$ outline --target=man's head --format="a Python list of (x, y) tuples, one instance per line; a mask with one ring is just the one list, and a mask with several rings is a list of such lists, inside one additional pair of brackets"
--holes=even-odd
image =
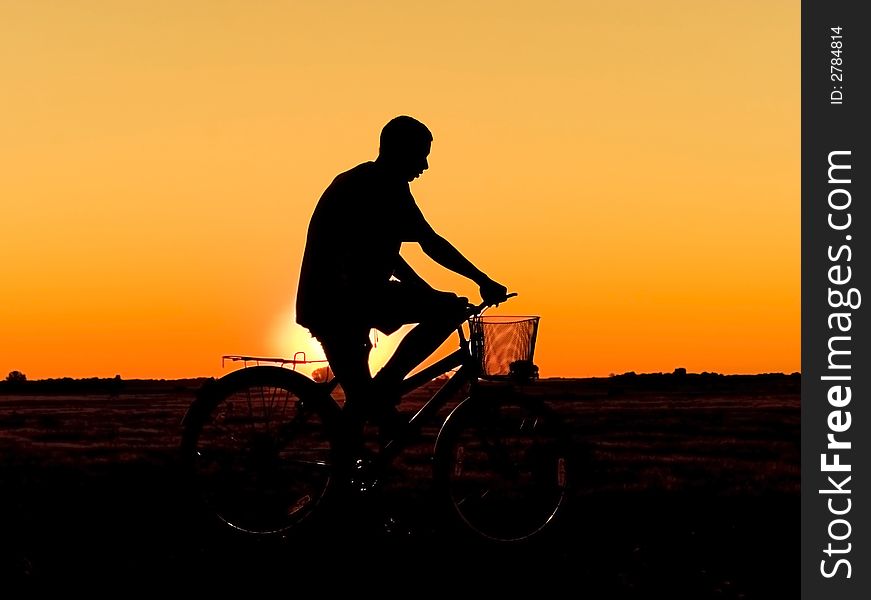
[(379, 161), (387, 166), (406, 181), (411, 181), (423, 173), (428, 167), (427, 157), (430, 151), (433, 138), (431, 132), (424, 124), (409, 116), (398, 116), (387, 123), (382, 130), (380, 137)]

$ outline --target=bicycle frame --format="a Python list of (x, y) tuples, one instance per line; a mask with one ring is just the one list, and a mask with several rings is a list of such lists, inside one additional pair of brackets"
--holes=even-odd
[[(419, 434), (423, 423), (432, 418), (466, 382), (473, 386), (477, 383), (478, 375), (478, 367), (468, 349), (468, 341), (465, 336), (461, 325), (456, 329), (460, 340), (460, 347), (452, 353), (403, 381), (400, 389), (402, 396), (432, 380), (437, 376), (447, 373), (459, 368), (445, 383), (410, 419), (406, 436), (410, 438)], [(387, 460), (393, 459), (402, 449), (403, 445), (400, 441), (395, 440), (387, 443), (382, 451)]]
[[(454, 371), (453, 375), (436, 391), (410, 419), (406, 429), (400, 438), (389, 441), (378, 454), (377, 462), (380, 467), (386, 465), (399, 455), (406, 446), (406, 442), (418, 436), (424, 423), (434, 418), (437, 413), (464, 384), (468, 383), (474, 386), (477, 382), (479, 369), (468, 348), (468, 341), (460, 324), (457, 328), (460, 343), (458, 349), (427, 367), (403, 380), (400, 386), (400, 392), (402, 396), (432, 381), (438, 376)], [(329, 393), (335, 388), (338, 382), (335, 378), (323, 384)]]

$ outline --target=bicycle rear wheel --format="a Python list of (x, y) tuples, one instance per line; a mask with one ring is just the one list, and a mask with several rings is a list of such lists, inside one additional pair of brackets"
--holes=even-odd
[(325, 409), (326, 398), (318, 394), (312, 383), (298, 374), (277, 367), (253, 367), (235, 372), (220, 380), (201, 394), (186, 419), (183, 449), (191, 480), (201, 505), (211, 514), (232, 529), (248, 534), (263, 536), (285, 535), (308, 521), (323, 501), (331, 484), (334, 460), (333, 442)]
[(559, 417), (539, 402), (518, 398), (508, 397), (503, 399), (468, 399), (452, 413), (440, 434), (436, 449), (435, 474), (437, 484), (453, 518), (483, 538), (499, 542), (515, 542), (529, 539), (552, 527), (567, 500), (568, 470), (568, 435)]

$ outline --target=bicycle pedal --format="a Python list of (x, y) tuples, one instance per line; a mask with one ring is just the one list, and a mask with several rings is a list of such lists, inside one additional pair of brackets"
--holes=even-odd
[(376, 472), (375, 462), (375, 458), (371, 456), (359, 456), (354, 460), (353, 467), (350, 479), (351, 489), (356, 493), (368, 495), (379, 489), (381, 482), (380, 478)]
[(355, 477), (351, 479), (351, 488), (354, 493), (364, 496), (368, 496), (377, 492), (380, 488), (380, 479), (373, 477)]
[(394, 537), (401, 537), (406, 538), (414, 536), (414, 530), (406, 524), (392, 516), (388, 516), (383, 520), (382, 525), (384, 533), (389, 536)]

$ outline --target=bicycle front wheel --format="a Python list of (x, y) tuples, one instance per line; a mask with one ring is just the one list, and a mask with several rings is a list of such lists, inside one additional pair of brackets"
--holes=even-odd
[(315, 392), (311, 382), (294, 373), (276, 367), (253, 367), (232, 373), (204, 391), (186, 419), (183, 448), (191, 479), (200, 502), (207, 511), (232, 529), (248, 534), (271, 536), (287, 534), (309, 520), (324, 499), (331, 482), (334, 458), (332, 439), (324, 411), (325, 399)]
[(513, 542), (527, 540), (553, 526), (567, 499), (568, 469), (568, 436), (559, 417), (539, 402), (510, 396), (506, 398), (468, 399), (452, 413), (440, 434), (436, 449), (435, 477), (443, 498), (447, 500), (450, 514), (464, 526), (486, 539), (499, 542)]

